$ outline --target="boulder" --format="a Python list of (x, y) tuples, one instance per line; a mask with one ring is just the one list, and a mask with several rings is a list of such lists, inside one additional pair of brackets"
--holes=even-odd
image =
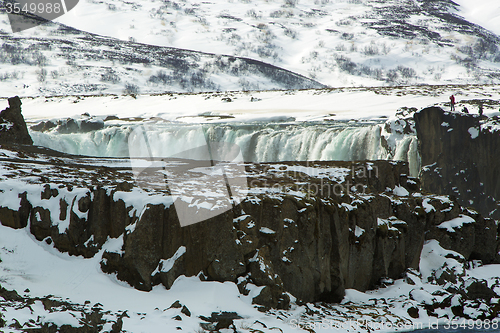
[(464, 288), (464, 295), (466, 299), (472, 300), (476, 300), (480, 299), (485, 301), (489, 303), (492, 298), (496, 298), (500, 297), (488, 286), (487, 280), (483, 280), (471, 279), (473, 281), (468, 281), (468, 284), (466, 288)]

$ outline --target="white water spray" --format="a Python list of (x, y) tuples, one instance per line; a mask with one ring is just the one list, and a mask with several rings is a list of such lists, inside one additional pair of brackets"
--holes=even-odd
[[(134, 150), (142, 155), (132, 157), (147, 157), (151, 154), (156, 157), (170, 157), (189, 150), (193, 147), (204, 145), (206, 141), (219, 142), (227, 142), (237, 144), (241, 149), (244, 160), (251, 162), (260, 162), (332, 160), (348, 161), (381, 159), (405, 161), (409, 162), (411, 176), (417, 176), (419, 168), (416, 136), (404, 135), (392, 140), (392, 146), (382, 144), (385, 139), (382, 129), (382, 124), (360, 126), (347, 123), (320, 124), (316, 123), (254, 123), (252, 124), (188, 124), (148, 124), (146, 134), (150, 148), (145, 147)], [(141, 124), (105, 127), (101, 130), (86, 133), (62, 134), (55, 132), (30, 132), (35, 144), (71, 154), (106, 157), (129, 157), (129, 135), (136, 126), (144, 126)], [(199, 156), (182, 156), (198, 160)], [(224, 156), (224, 152), (220, 152), (220, 156)]]

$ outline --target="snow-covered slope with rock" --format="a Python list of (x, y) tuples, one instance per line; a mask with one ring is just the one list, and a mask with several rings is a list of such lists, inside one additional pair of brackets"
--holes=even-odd
[[(328, 86), (420, 84), (500, 83), (500, 55), (496, 21), (496, 9), (490, 12), (484, 22), (494, 33), (481, 26), (481, 21), (468, 0), (463, 2), (463, 7), (449, 0), (430, 1), (396, 0), (387, 1), (307, 0), (266, 1), (262, 0), (232, 0), (212, 2), (178, 1), (156, 1), (82, 0), (76, 7), (57, 21), (78, 30), (55, 24), (47, 24), (12, 35), (5, 10), (0, 14), (1, 48), (0, 91), (24, 95), (43, 95), (165, 92), (314, 88), (322, 86), (315, 81)], [(232, 57), (243, 57), (265, 62), (261, 63)]]
[[(455, 94), (458, 111), (466, 106), (473, 115), (482, 110), (487, 117), (462, 132), (473, 141), (498, 135), (500, 97), (499, 0), (233, 0), (215, 1), (173, 0), (81, 0), (76, 8), (56, 21), (13, 35), (4, 8), (0, 10), (0, 110), (5, 107), (7, 97), (22, 95), (23, 112), (35, 143), (60, 150), (2, 145), (0, 153), (0, 331), (9, 333), (31, 330), (113, 332), (254, 332), (392, 332), (454, 322), (465, 326), (497, 330), (500, 307), (498, 220), (485, 218), (469, 207), (459, 205), (454, 196), (431, 194), (419, 187), (420, 162), (413, 114), (430, 104), (449, 110), (448, 96)], [(250, 162), (275, 161), (261, 164), (237, 161), (247, 172), (248, 188), (240, 186), (238, 193), (227, 177), (231, 165), (221, 175), (207, 172), (208, 165), (186, 160), (154, 165), (138, 179), (127, 149), (135, 147), (143, 159), (151, 153), (138, 143), (130, 145), (130, 132), (145, 127), (158, 156), (190, 148), (208, 138), (240, 143)], [(245, 195), (242, 203), (204, 225), (197, 223), (181, 229), (176, 202), (200, 212), (230, 207), (219, 204), (228, 192)], [(390, 185), (374, 179), (362, 184), (359, 176), (376, 166), (385, 166), (381, 175)], [(455, 177), (477, 181), (451, 155), (446, 164), (456, 166)], [(361, 162), (365, 167), (355, 172), (352, 162), (331, 162), (336, 159), (386, 159), (390, 161)], [(324, 185), (343, 186), (347, 195), (323, 195)], [(450, 120), (437, 122), (441, 131), (458, 133)], [(0, 133), (14, 128), (10, 118), (1, 121)], [(374, 88), (323, 88), (327, 86), (383, 86)], [(198, 166), (177, 178), (184, 165)], [(98, 157), (67, 156), (64, 152), (102, 156)], [(177, 186), (166, 186), (166, 179), (176, 178)], [(495, 187), (495, 169), (487, 180)], [(484, 152), (492, 155), (498, 145)], [(465, 183), (464, 190), (478, 190)], [(172, 134), (175, 140), (161, 140)]]
[(186, 92), (240, 90), (260, 90), (321, 88), (325, 86), (311, 79), (257, 60), (192, 51), (168, 47), (149, 45), (92, 34), (52, 22), (15, 34), (4, 32), (10, 29), (4, 10), (0, 8), (0, 65), (0, 91), (7, 96), (17, 95), (22, 96), (86, 95), (115, 94), (163, 93), (167, 91)]
[(94, 1), (88, 0), (80, 3), (73, 11), (58, 20), (79, 29), (126, 40), (136, 40), (144, 43), (182, 48), (248, 57), (261, 60), (315, 79), (330, 86), (434, 83), (498, 82), (500, 66), (499, 39), (499, 5), (494, 1), (457, 1), (391, 0), (387, 1), (365, 0), (233, 0), (200, 2), (191, 0), (181, 1), (124, 1), (114, 0)]

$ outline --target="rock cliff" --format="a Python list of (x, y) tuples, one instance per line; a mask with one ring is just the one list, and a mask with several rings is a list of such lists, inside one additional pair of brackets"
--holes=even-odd
[[(70, 156), (32, 146), (21, 151), (2, 149), (0, 159), (3, 170), (0, 183), (0, 223), (13, 228), (28, 228), (37, 240), (51, 244), (60, 251), (87, 257), (102, 255), (101, 268), (105, 273), (116, 273), (116, 277), (145, 292), (160, 283), (168, 289), (179, 275), (198, 276), (202, 279), (237, 282), (242, 293), (248, 294), (254, 285), (264, 287), (253, 300), (263, 308), (288, 308), (290, 294), (304, 301), (340, 302), (347, 287), (363, 291), (374, 287), (384, 278), (400, 278), (408, 268), (418, 268), (420, 252), (426, 237), (442, 238), (466, 256), (484, 254), (486, 258), (496, 250), (496, 225), (470, 212), (448, 198), (418, 193), (418, 180), (408, 177), (407, 164), (386, 161), (244, 164), (249, 189), (241, 203), (222, 213), (203, 222), (181, 227), (174, 202), (188, 198), (172, 198), (167, 187), (138, 187), (128, 160), (87, 158)], [(467, 216), (466, 227), (454, 225), (457, 231), (473, 235), (470, 231), (491, 228), (491, 233), (479, 232), (468, 238), (466, 249), (461, 249), (453, 231), (449, 233), (442, 223)], [(175, 180), (188, 185), (195, 180), (209, 189), (214, 181), (213, 177), (193, 169)], [(178, 159), (164, 162), (163, 167), (153, 172), (161, 178), (165, 173), (170, 174), (181, 164), (192, 162)], [(211, 199), (209, 192), (204, 195), (208, 203)], [(203, 210), (204, 204), (199, 204), (198, 210)]]
[[(357, 162), (302, 162), (243, 164), (225, 164), (209, 169), (206, 162), (181, 159), (159, 160), (140, 177), (131, 165), (148, 162), (139, 160), (92, 158), (67, 155), (39, 147), (3, 145), (0, 151), (0, 224), (17, 229), (26, 228), (35, 238), (71, 255), (87, 257), (100, 256), (102, 270), (140, 290), (148, 291), (160, 284), (169, 289), (179, 275), (197, 276), (201, 279), (236, 282), (242, 294), (256, 292), (252, 300), (264, 310), (271, 308), (288, 308), (291, 295), (305, 302), (323, 301), (339, 302), (348, 288), (364, 291), (375, 287), (384, 279), (398, 279), (419, 268), (420, 255), (425, 241), (435, 239), (445, 248), (458, 252), (464, 260), (479, 259), (486, 263), (498, 262), (498, 229), (494, 220), (462, 206), (460, 202), (476, 203), (479, 210), (495, 217), (494, 204), (498, 189), (493, 170), (499, 170), (494, 154), (498, 137), (476, 118), (448, 113), (433, 108), (423, 110), (415, 115), (423, 163), (422, 180), (426, 189), (441, 193), (458, 188), (460, 196), (443, 196), (421, 193), (419, 180), (408, 176), (407, 163), (389, 161)], [(11, 107), (0, 114), (5, 120), (21, 116), (19, 99), (9, 99)], [(181, 219), (189, 215), (179, 207), (189, 208), (194, 217), (210, 212), (203, 222), (182, 226)], [(28, 144), (24, 119), (12, 140)], [(223, 206), (220, 189), (220, 181), (232, 195), (231, 204)], [(490, 202), (481, 203), (475, 198), (488, 198)], [(175, 187), (182, 189), (181, 194), (173, 195)], [(230, 181), (239, 178), (239, 187)], [(477, 185), (482, 192), (476, 197)]]
[(0, 144), (12, 143), (21, 144), (25, 144), (29, 145), (34, 144), (28, 132), (26, 124), (23, 117), (21, 113), (21, 102), (20, 98), (16, 96), (8, 99), (9, 107), (4, 110), (0, 112)]
[(500, 183), (497, 178), (500, 173), (500, 121), (496, 118), (487, 118), (476, 115), (453, 112), (446, 112), (436, 107), (430, 107), (417, 112), (414, 117), (419, 144), (422, 168), (420, 176), (423, 189), (432, 193), (451, 195), (455, 196), (460, 204), (477, 210), (484, 216), (500, 220)]

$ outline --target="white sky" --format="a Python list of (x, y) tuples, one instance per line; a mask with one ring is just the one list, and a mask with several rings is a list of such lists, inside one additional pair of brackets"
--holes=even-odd
[(459, 14), (461, 15), (469, 21), (478, 24), (500, 36), (500, 0), (453, 0), (461, 6)]

